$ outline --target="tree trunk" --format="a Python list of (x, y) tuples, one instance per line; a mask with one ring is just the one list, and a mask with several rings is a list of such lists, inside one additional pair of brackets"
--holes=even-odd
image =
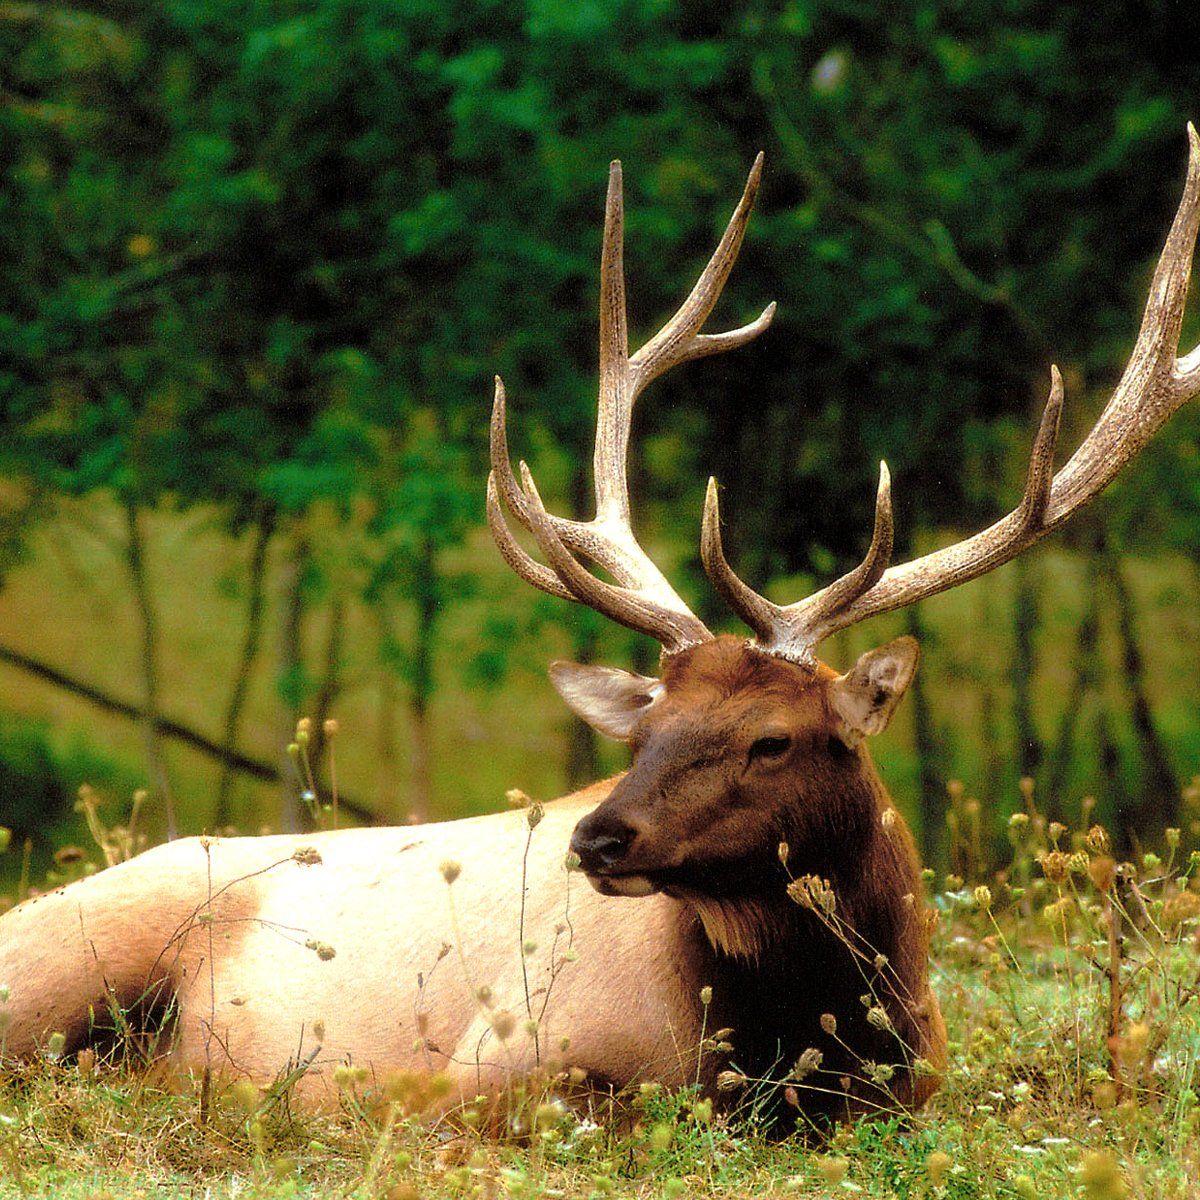
[(329, 740), (325, 732), (325, 726), (342, 689), (341, 674), (346, 615), (346, 601), (344, 596), (336, 595), (331, 602), (321, 679), (312, 706), (313, 729), (310, 755), (314, 773), (319, 778), (322, 773)]
[[(248, 572), (248, 588), (244, 634), (233, 687), (226, 708), (221, 746), (228, 755), (233, 755), (240, 738), (241, 724), (252, 671), (260, 650), (264, 623), (266, 566), (269, 543), (274, 530), (274, 516), (264, 512), (254, 526), (254, 537)], [(231, 803), (235, 774), (233, 764), (227, 759), (220, 770), (213, 826), (219, 830), (227, 826), (231, 819)]]
[(1144, 658), (1137, 640), (1135, 604), (1125, 579), (1119, 557), (1113, 550), (1105, 532), (1101, 530), (1097, 543), (1105, 578), (1112, 595), (1123, 670), (1123, 684), (1129, 698), (1132, 723), (1142, 767), (1142, 781), (1137, 802), (1129, 806), (1128, 824), (1144, 839), (1155, 830), (1179, 824), (1180, 784), (1163, 741), (1154, 722), (1146, 687)]
[(151, 796), (164, 805), (167, 839), (174, 839), (178, 832), (173, 793), (159, 727), (159, 632), (158, 617), (147, 573), (145, 540), (140, 507), (132, 499), (125, 502), (126, 531), (126, 557), (140, 628), (140, 661), (143, 697), (141, 719)]
[(306, 689), (303, 661), (302, 630), (304, 608), (303, 585), (309, 550), (306, 536), (298, 530), (293, 536), (279, 574), (279, 625), (277, 647), (276, 690), (277, 706), (277, 735), (280, 759), (280, 776), (279, 825), (283, 832), (300, 832), (304, 824), (300, 793), (304, 786), (296, 764), (287, 752), (287, 746), (294, 740)]
[(378, 632), (380, 673), (375, 735), (377, 773), (376, 778), (377, 811), (387, 824), (396, 824), (408, 819), (408, 808), (402, 802), (397, 737), (398, 717), (401, 701), (393, 659), (396, 640), (386, 599), (379, 598), (374, 606)]
[(1034, 565), (1025, 557), (1018, 557), (1013, 564), (1015, 586), (1013, 611), (1014, 629), (1014, 651), (1011, 675), (1018, 770), (1021, 777), (1035, 777), (1041, 764), (1042, 751), (1033, 716), (1032, 685), (1035, 666), (1034, 637), (1038, 619), (1037, 573)]
[[(924, 673), (918, 669), (910, 687), (914, 729), (914, 746), (918, 767), (920, 825), (920, 841), (924, 862), (931, 864), (939, 859), (945, 815), (944, 797), (944, 780), (939, 779), (936, 761), (937, 739), (927, 695)], [(923, 645), (925, 640), (925, 629), (919, 604), (912, 604), (906, 610), (907, 632)]]
[(436, 626), (439, 609), (439, 582), (437, 574), (436, 548), (431, 539), (424, 538), (421, 545), (415, 571), (417, 622), (414, 634), (413, 663), (410, 703), (412, 746), (410, 781), (410, 822), (420, 823), (429, 820), (433, 805), (431, 704), (435, 685), (434, 664)]

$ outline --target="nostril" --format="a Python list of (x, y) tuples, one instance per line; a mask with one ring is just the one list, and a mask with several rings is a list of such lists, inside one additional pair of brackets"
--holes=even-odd
[(620, 825), (593, 832), (582, 827), (577, 828), (571, 842), (571, 848), (578, 855), (584, 870), (613, 867), (626, 855), (636, 833), (628, 826)]

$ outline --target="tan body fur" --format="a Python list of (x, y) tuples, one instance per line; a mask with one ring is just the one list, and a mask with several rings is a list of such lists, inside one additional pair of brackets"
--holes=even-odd
[[(523, 856), (530, 829), (524, 811), (419, 827), (351, 830), (310, 835), (176, 841), (59, 891), (31, 899), (0, 919), (0, 981), (10, 988), (6, 1054), (27, 1057), (56, 1030), (77, 1045), (88, 1034), (89, 1006), (106, 1025), (108, 996), (123, 1006), (133, 1005), (159, 976), (167, 978), (179, 1015), (172, 1057), (183, 1067), (220, 1069), (266, 1082), (312, 1051), (323, 1026), (320, 1052), (301, 1086), (310, 1093), (329, 1090), (334, 1064), (361, 1065), (378, 1076), (401, 1067), (447, 1071), (462, 1095), (497, 1090), (509, 1073), (534, 1066), (521, 965), (520, 893)], [(531, 1011), (538, 1016), (542, 1059), (562, 1059), (560, 1039), (571, 1039), (566, 1058), (595, 1077), (620, 1084), (647, 1077), (678, 1085), (695, 1074), (700, 980), (678, 937), (680, 903), (658, 895), (638, 902), (601, 896), (563, 865), (571, 829), (611, 788), (605, 782), (549, 805), (530, 842), (524, 940), (537, 945), (527, 958)], [(487, 1025), (489, 1011), (517, 1016), (517, 1031), (502, 1045)], [(461, 865), (461, 876), (448, 888), (439, 868), (448, 859)], [(290, 857), (307, 846), (317, 849), (321, 862), (306, 866)], [(333, 948), (334, 957), (323, 961), (309, 941)], [(475, 997), (484, 986), (491, 989), (490, 1009)], [(423, 1047), (417, 1021), (427, 1013)], [(558, 968), (548, 1001), (552, 960)]]

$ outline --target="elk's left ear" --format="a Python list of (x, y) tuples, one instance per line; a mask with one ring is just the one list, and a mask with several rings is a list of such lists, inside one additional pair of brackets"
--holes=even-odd
[(866, 736), (877, 734), (887, 727), (896, 706), (914, 677), (919, 657), (918, 643), (912, 637), (902, 636), (883, 646), (863, 653), (851, 670), (835, 679), (830, 686), (829, 693), (839, 739), (852, 748)]
[(663, 691), (663, 686), (659, 680), (618, 669), (556, 661), (549, 668), (550, 681), (573, 712), (600, 733), (620, 741), (628, 741), (636, 724)]

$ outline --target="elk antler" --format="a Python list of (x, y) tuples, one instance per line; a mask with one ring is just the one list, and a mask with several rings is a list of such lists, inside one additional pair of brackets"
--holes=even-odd
[[(648, 383), (677, 364), (742, 346), (768, 327), (776, 307), (771, 303), (754, 322), (729, 332), (711, 335), (699, 333), (719, 297), (736, 259), (760, 181), (763, 157), (757, 156), (741, 198), (716, 249), (688, 297), (667, 324), (633, 355), (629, 355), (623, 255), (623, 210), (621, 165), (614, 161), (610, 166), (601, 265), (600, 312), (600, 386), (594, 461), (596, 515), (591, 521), (574, 521), (548, 514), (524, 462), (519, 484), (511, 469), (506, 434), (506, 398), (502, 381), (497, 377), (491, 428), (491, 472), (488, 479), (487, 510), (491, 532), (505, 560), (520, 577), (551, 595), (580, 601), (623, 624), (658, 639), (669, 654), (712, 637), (702, 622), (692, 613), (636, 541), (632, 529), (626, 473), (629, 434), (634, 402)], [(500, 504), (501, 498), (511, 514), (533, 535), (550, 566), (540, 564), (524, 551), (507, 526)], [(579, 554), (612, 575), (616, 585), (600, 579), (578, 561)]]
[(1127, 462), (1136, 456), (1171, 415), (1200, 391), (1200, 345), (1184, 357), (1177, 358), (1193, 252), (1200, 223), (1200, 137), (1189, 123), (1189, 166), (1183, 196), (1156, 268), (1138, 338), (1122, 378), (1096, 424), (1066, 464), (1054, 474), (1053, 461), (1063, 399), (1063, 384), (1057, 368), (1052, 366), (1050, 394), (1033, 445), (1023, 499), (1014, 511), (969, 539), (888, 569), (892, 543), (890, 487), (886, 465), (881, 465), (873, 540), (864, 561), (853, 571), (814, 595), (784, 608), (754, 592), (732, 572), (722, 550), (716, 484), (710, 479), (702, 531), (702, 557), (707, 573), (728, 603), (756, 632), (761, 649), (798, 662), (812, 664), (816, 645), (826, 636), (872, 616), (902, 607), (969, 581), (1014, 558), (1097, 496)]

